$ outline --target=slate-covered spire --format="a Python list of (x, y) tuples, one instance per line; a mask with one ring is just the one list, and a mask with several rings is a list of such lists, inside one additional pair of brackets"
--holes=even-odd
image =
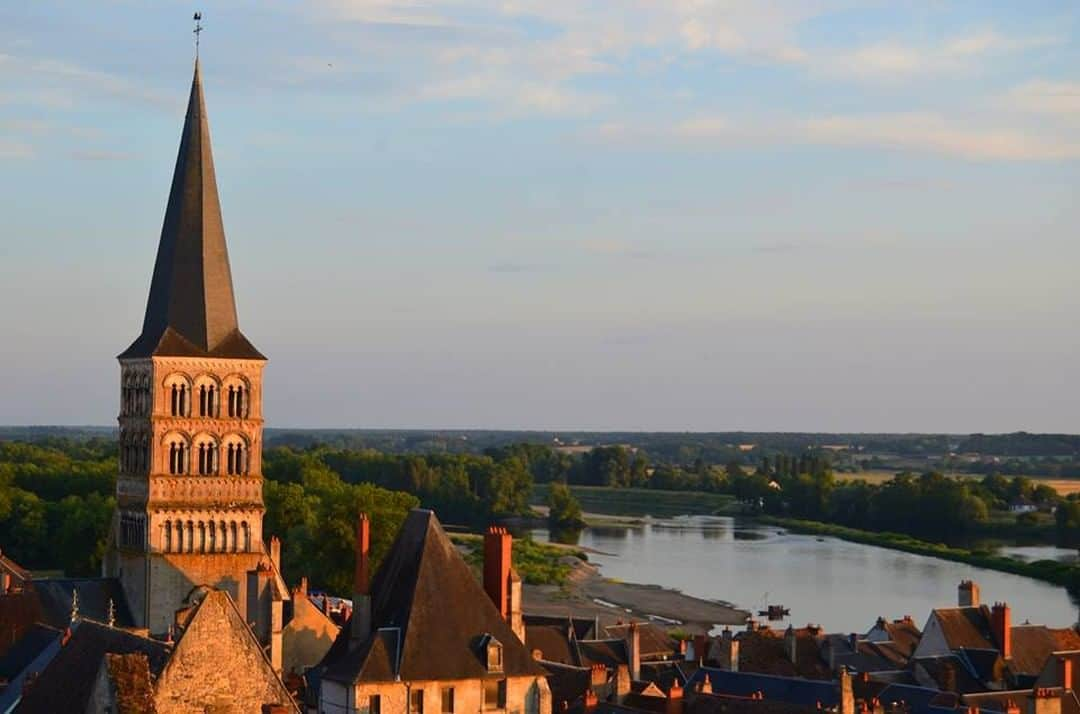
[(229, 357), (255, 359), (263, 358), (239, 331), (230, 267), (216, 183), (209, 130), (199, 66), (196, 62), (187, 110), (157, 254), (142, 332), (139, 337), (120, 358), (144, 357), (152, 355)]

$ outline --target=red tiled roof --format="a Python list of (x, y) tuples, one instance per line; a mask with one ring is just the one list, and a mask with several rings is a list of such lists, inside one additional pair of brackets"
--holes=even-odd
[(991, 630), (989, 609), (985, 605), (976, 607), (943, 608), (933, 610), (933, 615), (937, 619), (949, 649), (954, 650), (963, 648), (974, 649), (997, 649)]
[(784, 633), (770, 629), (763, 629), (752, 632), (743, 632), (737, 636), (740, 643), (739, 671), (790, 677), (796, 676), (811, 679), (832, 679), (832, 673), (820, 654), (819, 642), (820, 630), (813, 628), (800, 628), (795, 630), (796, 640), (796, 662), (792, 663), (786, 655)]
[(1039, 625), (1020, 625), (1011, 628), (1012, 639), (1011, 668), (1015, 673), (1025, 675), (1038, 675), (1054, 651), (1080, 650), (1080, 635), (1072, 628), (1054, 629)]

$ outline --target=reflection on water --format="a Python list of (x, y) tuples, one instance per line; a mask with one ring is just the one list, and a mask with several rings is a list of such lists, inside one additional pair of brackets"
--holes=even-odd
[[(1013, 608), (1013, 622), (1033, 621), (1062, 627), (1076, 622), (1077, 609), (1064, 589), (1034, 580), (957, 563), (829, 538), (788, 533), (778, 529), (722, 517), (686, 517), (638, 524), (588, 528), (581, 532), (577, 544), (603, 552), (588, 557), (601, 566), (603, 575), (628, 582), (659, 584), (699, 597), (728, 601), (755, 612), (767, 604), (781, 604), (791, 609), (791, 622), (820, 624), (833, 631), (865, 631), (880, 616), (896, 618), (911, 614), (921, 625), (932, 607), (955, 606), (957, 584), (965, 578), (979, 581), (985, 601), (1006, 600)], [(547, 540), (550, 536), (543, 530), (534, 532), (535, 539)]]

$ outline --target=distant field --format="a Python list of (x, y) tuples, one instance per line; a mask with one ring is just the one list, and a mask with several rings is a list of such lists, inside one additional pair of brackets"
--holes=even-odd
[[(671, 491), (648, 489), (571, 486), (571, 490), (585, 512), (609, 515), (638, 516), (649, 515), (659, 517), (682, 515), (708, 515), (729, 510), (736, 503), (732, 496), (712, 493), (683, 491)], [(548, 488), (547, 484), (537, 484), (534, 488), (532, 503), (540, 505), (546, 503)]]
[[(837, 479), (842, 481), (863, 480), (873, 484), (880, 484), (892, 479), (896, 472), (891, 470), (870, 470), (859, 473), (836, 473)], [(1057, 479), (1034, 476), (1027, 476), (1035, 482), (1050, 485), (1062, 496), (1080, 492), (1080, 479)], [(959, 477), (980, 478), (976, 475), (955, 473), (950, 475)]]

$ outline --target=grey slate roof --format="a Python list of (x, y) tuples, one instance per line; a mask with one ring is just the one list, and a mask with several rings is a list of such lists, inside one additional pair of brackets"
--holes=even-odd
[[(408, 514), (395, 541), (371, 583), (373, 635), (350, 650), (350, 623), (346, 623), (324, 658), (322, 678), (349, 683), (360, 681), (392, 681), (397, 676), (406, 681), (421, 681), (523, 676), (544, 676), (545, 670), (536, 663), (502, 617), (431, 511), (416, 508)], [(491, 635), (503, 645), (503, 673), (488, 673), (479, 647), (485, 635)]]
[(208, 123), (199, 67), (196, 63), (185, 120), (162, 230), (141, 335), (120, 355), (120, 359), (147, 357), (153, 355), (265, 359), (239, 330), (230, 268), (216, 182)]
[(89, 698), (101, 664), (107, 653), (118, 654), (142, 653), (146, 655), (151, 675), (156, 676), (161, 673), (168, 659), (170, 648), (164, 643), (88, 620), (82, 620), (73, 624), (71, 637), (41, 673), (22, 699), (17, 710), (20, 714), (86, 711)]
[(33, 581), (33, 589), (40, 603), (42, 621), (54, 627), (63, 628), (70, 622), (72, 607), (73, 595), (77, 590), (79, 602), (79, 616), (103, 622), (108, 621), (109, 611), (109, 600), (113, 602), (116, 625), (122, 627), (134, 627), (134, 622), (119, 580), (115, 578), (65, 578), (63, 579), (41, 579)]

